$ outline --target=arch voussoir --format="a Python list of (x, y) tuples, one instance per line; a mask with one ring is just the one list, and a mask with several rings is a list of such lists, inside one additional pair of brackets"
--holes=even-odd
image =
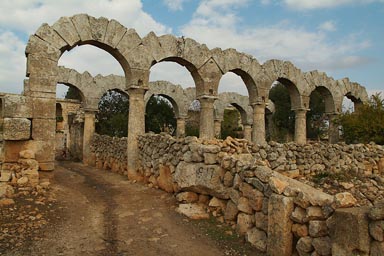
[(70, 18), (66, 17), (61, 17), (58, 21), (53, 24), (52, 27), (67, 43), (70, 47), (72, 47), (78, 44), (81, 40), (79, 35), (75, 27)]
[(93, 40), (91, 29), (89, 21), (89, 16), (86, 14), (78, 14), (71, 17), (72, 23), (73, 23), (82, 42)]
[(115, 49), (127, 31), (127, 28), (122, 25), (118, 22), (116, 20), (112, 19), (113, 20), (110, 20), (108, 24), (103, 42), (111, 47)]
[(51, 46), (60, 50), (60, 51), (64, 51), (68, 46), (67, 42), (50, 26), (46, 23), (43, 23), (38, 29), (35, 34), (35, 35), (51, 45)]

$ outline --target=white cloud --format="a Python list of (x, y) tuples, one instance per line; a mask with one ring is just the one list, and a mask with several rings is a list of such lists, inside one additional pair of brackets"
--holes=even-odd
[(25, 72), (26, 66), (24, 54), (25, 48), (25, 43), (12, 32), (8, 31), (3, 31), (0, 29), (0, 87), (0, 91), (15, 93), (20, 93), (23, 89), (23, 81), (25, 76)]
[(384, 2), (383, 0), (336, 0), (338, 1), (332, 0), (282, 0), (283, 3), (290, 8), (294, 9), (307, 10), (320, 9), (337, 7), (338, 6), (356, 4), (367, 4), (375, 2)]
[(324, 31), (328, 31), (331, 32), (336, 31), (336, 25), (334, 21), (328, 20), (330, 21), (323, 22), (323, 23), (319, 25), (319, 29)]
[[(0, 17), (0, 91), (13, 92), (20, 93), (23, 88), (23, 80), (25, 77), (25, 71), (26, 61), (24, 53), (28, 36), (34, 33), (42, 23), (47, 23), (51, 25), (62, 16), (71, 16), (78, 13), (87, 13), (92, 16), (97, 17), (103, 16), (109, 19), (115, 19), (128, 28), (135, 28), (142, 37), (152, 30), (159, 35), (164, 34), (172, 33), (172, 29), (154, 20), (149, 14), (144, 11), (140, 0), (98, 0), (100, 1), (86, 0), (81, 1), (75, 0), (58, 1), (54, 0), (31, 0), (27, 1), (21, 0), (2, 0), (0, 9), (8, 11), (2, 11)], [(114, 63), (110, 65), (106, 63), (101, 55), (94, 55), (85, 53), (90, 50), (86, 50), (78, 55), (72, 53), (60, 64), (65, 64), (72, 68), (87, 69), (103, 70), (105, 74), (115, 73), (120, 67)], [(98, 73), (96, 70), (92, 73)]]
[[(327, 34), (322, 31), (309, 31), (293, 24), (286, 20), (274, 25), (259, 27), (238, 28), (238, 18), (232, 7), (236, 5), (235, 2), (231, 1), (232, 5), (228, 2), (223, 9), (219, 10), (212, 8), (207, 12), (202, 11), (203, 7), (197, 9), (193, 20), (181, 29), (183, 34), (209, 46), (209, 47), (234, 48), (240, 51), (244, 51), (254, 56), (261, 62), (274, 58), (292, 61), (297, 66), (305, 70), (318, 69), (326, 71), (335, 68), (346, 68), (363, 64), (370, 60), (356, 56), (356, 52), (370, 46), (370, 42), (361, 38), (356, 35), (349, 35), (337, 42), (331, 41)], [(325, 28), (331, 29), (335, 27), (331, 21)], [(222, 23), (221, 20), (227, 20)], [(211, 19), (213, 14), (214, 20)], [(229, 15), (230, 19), (226, 19)]]
[(164, 80), (167, 81), (171, 82), (171, 83), (180, 85), (184, 88), (190, 87), (194, 87), (196, 85), (195, 84), (191, 75), (188, 70), (184, 67), (174, 62), (162, 62), (155, 64), (151, 69), (150, 77), (150, 81)]
[(163, 0), (165, 5), (172, 11), (181, 11), (183, 8), (183, 3), (187, 0)]

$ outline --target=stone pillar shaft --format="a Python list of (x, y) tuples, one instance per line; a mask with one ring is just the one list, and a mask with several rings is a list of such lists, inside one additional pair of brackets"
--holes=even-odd
[(222, 120), (217, 119), (215, 120), (214, 121), (214, 126), (215, 138), (221, 138), (221, 126)]
[(338, 114), (334, 113), (330, 114), (328, 114), (329, 126), (328, 135), (329, 143), (338, 143), (339, 141), (339, 128), (336, 122), (336, 120), (338, 116)]
[(307, 110), (305, 109), (296, 109), (295, 112), (295, 133), (294, 138), (296, 143), (301, 144), (306, 144), (306, 116)]
[(86, 166), (87, 165), (91, 164), (90, 159), (91, 161), (91, 157), (90, 144), (95, 132), (95, 115), (96, 111), (94, 110), (85, 110), (84, 119), (84, 123), (83, 144), (83, 162)]
[(253, 140), (252, 139), (252, 126), (247, 124), (246, 124), (243, 129), (244, 129), (244, 139), (248, 140), (249, 141)]
[(253, 128), (252, 133), (253, 131), (252, 138), (253, 142), (257, 144), (264, 144), (266, 143), (265, 136), (265, 105), (264, 103), (260, 103), (258, 104), (254, 104), (253, 107)]
[(138, 159), (138, 143), (137, 139), (138, 135), (145, 133), (145, 108), (144, 95), (147, 89), (136, 87), (132, 87), (128, 89), (129, 99), (129, 112), (128, 127), (127, 150), (127, 163), (128, 179), (138, 179), (137, 169), (138, 169), (137, 163)]
[(200, 108), (200, 132), (199, 137), (205, 139), (210, 139), (214, 138), (215, 134), (214, 129), (214, 105), (213, 105), (216, 98), (211, 96), (203, 96), (199, 98), (201, 110)]
[(177, 118), (177, 127), (176, 134), (177, 138), (181, 138), (185, 137), (185, 118), (183, 117), (179, 118)]

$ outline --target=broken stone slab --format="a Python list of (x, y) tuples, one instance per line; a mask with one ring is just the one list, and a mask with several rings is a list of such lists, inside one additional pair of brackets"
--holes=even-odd
[(0, 173), (0, 182), (7, 182), (11, 180), (12, 175), (12, 171), (8, 170), (1, 170)]
[(196, 219), (194, 220), (203, 219), (207, 219), (209, 218), (209, 214), (206, 211), (204, 206), (199, 204), (181, 204), (176, 208), (176, 212), (177, 212), (186, 216), (191, 219)]
[(30, 139), (31, 135), (31, 122), (29, 119), (25, 118), (4, 118), (3, 123), (3, 139), (6, 140), (26, 140)]
[(206, 165), (202, 163), (192, 163), (180, 162), (176, 169), (174, 176), (174, 180), (183, 191), (190, 191), (205, 194), (211, 195), (223, 199), (229, 199), (228, 188), (224, 186), (221, 180), (224, 176), (224, 170), (220, 166), (216, 165)]
[(329, 235), (332, 242), (332, 255), (336, 255), (343, 256), (353, 255), (356, 251), (364, 255), (368, 255), (370, 248), (370, 238), (368, 228), (368, 221), (367, 214), (370, 208), (366, 207), (360, 207), (358, 208), (347, 208), (337, 209), (331, 217), (327, 220), (327, 224), (329, 231)]

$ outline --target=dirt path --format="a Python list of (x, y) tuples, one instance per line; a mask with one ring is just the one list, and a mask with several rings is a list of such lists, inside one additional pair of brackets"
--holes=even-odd
[(235, 248), (224, 240), (219, 242), (209, 236), (210, 228), (205, 225), (218, 225), (206, 223), (189, 221), (174, 211), (175, 201), (173, 196), (160, 190), (149, 188), (141, 184), (135, 184), (128, 181), (125, 177), (112, 173), (90, 168), (77, 163), (69, 162), (60, 162), (53, 173), (49, 174), (52, 182), (52, 189), (57, 198), (57, 208), (53, 213), (52, 221), (47, 225), (41, 238), (38, 242), (31, 242), (16, 252), (7, 255), (85, 255), (106, 255), (110, 256), (127, 255), (206, 255), (250, 255), (250, 251), (246, 246), (242, 246), (241, 239), (237, 239)]

